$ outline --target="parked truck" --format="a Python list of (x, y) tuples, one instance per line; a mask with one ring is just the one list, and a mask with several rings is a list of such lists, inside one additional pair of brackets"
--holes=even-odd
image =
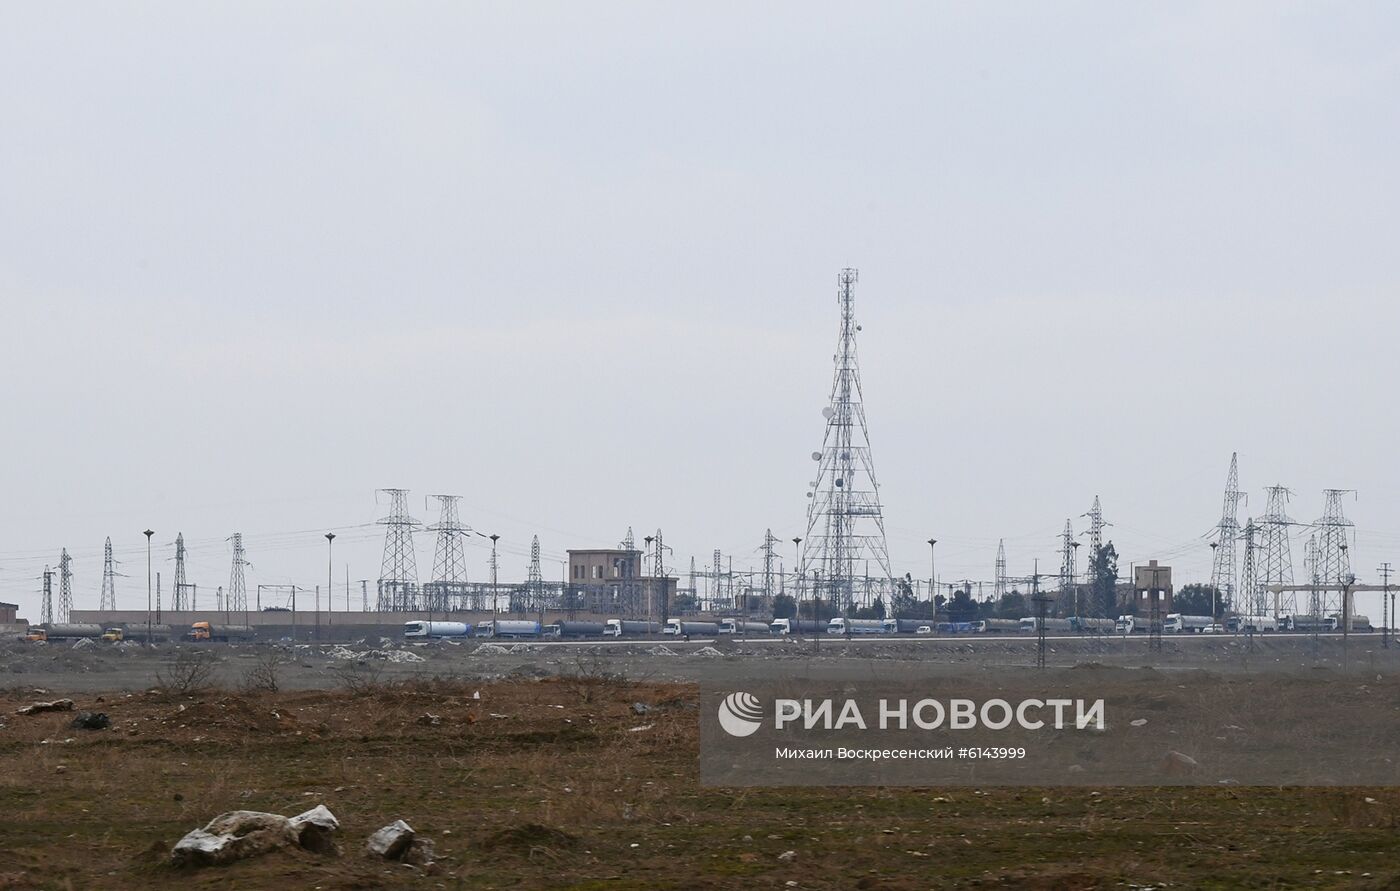
[(412, 621), (404, 623), (404, 636), (406, 640), (421, 640), (439, 638), (469, 637), (472, 633), (472, 626), (466, 623), (454, 622)]
[(715, 622), (691, 621), (684, 621), (677, 619), (668, 619), (662, 634), (669, 636), (715, 636), (719, 634), (719, 624)]
[(883, 620), (875, 619), (850, 619), (842, 617), (835, 617), (828, 622), (826, 633), (830, 635), (875, 635), (889, 633)]
[(724, 618), (720, 622), (718, 633), (724, 635), (755, 635), (768, 634), (770, 629), (768, 623), (732, 618)]
[(769, 626), (769, 634), (781, 636), (792, 634), (811, 634), (824, 632), (827, 626), (826, 622), (816, 620), (781, 618), (773, 621)]
[(603, 635), (611, 637), (630, 637), (654, 635), (662, 633), (660, 623), (639, 620), (630, 620), (614, 618), (606, 620)]
[(1173, 613), (1168, 615), (1163, 625), (1163, 631), (1167, 633), (1199, 633), (1214, 623), (1213, 618), (1208, 616), (1196, 616)]
[(540, 623), (536, 621), (520, 620), (490, 620), (477, 623), (475, 629), (475, 637), (498, 638), (540, 637), (543, 629)]
[(252, 627), (247, 625), (216, 624), (205, 621), (199, 621), (192, 623), (187, 639), (198, 642), (219, 642), (246, 641), (255, 639), (255, 633)]
[(603, 636), (607, 627), (605, 622), (566, 620), (549, 625), (544, 628), (544, 636), (562, 638), (575, 638), (598, 637)]

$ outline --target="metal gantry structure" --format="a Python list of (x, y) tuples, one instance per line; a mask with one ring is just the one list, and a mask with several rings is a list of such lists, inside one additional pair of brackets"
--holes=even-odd
[(230, 612), (245, 612), (247, 608), (246, 584), (244, 568), (249, 565), (244, 549), (242, 532), (234, 532), (230, 538), (233, 552), (229, 588), (223, 596), (223, 608)]
[(845, 268), (837, 275), (840, 328), (830, 400), (823, 412), (826, 424), (822, 448), (812, 455), (819, 468), (809, 492), (808, 520), (799, 571), (813, 574), (813, 596), (825, 599), (839, 612), (857, 606), (856, 565), (864, 561), (873, 562), (879, 573), (879, 591), (861, 592), (861, 599), (892, 593), (894, 586), (863, 398), (857, 350), (857, 325), (854, 308), (854, 287), (858, 279), (857, 269)]
[(526, 588), (526, 602), (521, 609), (528, 611), (537, 611), (541, 612), (548, 606), (546, 592), (540, 560), (540, 547), (538, 535), (534, 535), (532, 539), (530, 558)]
[(1216, 528), (1212, 564), (1211, 584), (1227, 608), (1238, 608), (1236, 601), (1236, 558), (1235, 543), (1240, 537), (1240, 528), (1237, 517), (1239, 503), (1247, 497), (1239, 491), (1237, 460), (1237, 453), (1232, 453), (1226, 484), (1221, 518)]
[(466, 567), (464, 537), (472, 531), (461, 523), (459, 512), (460, 495), (429, 495), (438, 502), (440, 510), (438, 523), (427, 530), (437, 532), (434, 564), (430, 582), (423, 586), (427, 610), (435, 612), (445, 612), (455, 608), (463, 608), (468, 594), (468, 577)]
[(421, 524), (410, 516), (407, 505), (408, 490), (395, 488), (377, 490), (390, 496), (389, 515), (377, 522), (385, 527), (385, 541), (378, 586), (378, 611), (405, 611), (418, 609), (416, 556), (413, 539), (414, 527)]
[(115, 570), (115, 561), (113, 555), (111, 539), (108, 535), (104, 547), (104, 560), (99, 609), (113, 611), (117, 610), (115, 595), (115, 578), (117, 574)]

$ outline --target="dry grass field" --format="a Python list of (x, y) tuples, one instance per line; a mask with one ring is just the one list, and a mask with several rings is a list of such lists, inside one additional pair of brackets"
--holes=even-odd
[[(1342, 789), (711, 789), (697, 785), (697, 692), (693, 686), (583, 676), (480, 683), (420, 678), (389, 684), (351, 676), (336, 690), (295, 692), (204, 690), (75, 695), (77, 708), (107, 712), (113, 726), (101, 731), (70, 729), (71, 713), (16, 715), (16, 708), (42, 696), (18, 687), (0, 696), (0, 812), (6, 816), (0, 855), (0, 888), (657, 888), (894, 889), (942, 887), (1076, 888), (1388, 888), (1400, 885), (1400, 794), (1392, 790)], [(224, 810), (247, 809), (293, 814), (325, 803), (342, 821), (340, 857), (285, 851), (223, 867), (184, 871), (168, 865), (170, 847), (181, 836)], [(362, 852), (367, 834), (399, 817), (435, 840), (439, 860), (427, 870), (372, 860)]]

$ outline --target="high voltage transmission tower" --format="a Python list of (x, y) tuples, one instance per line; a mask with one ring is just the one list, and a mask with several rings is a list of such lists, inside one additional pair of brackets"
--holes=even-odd
[(1236, 601), (1236, 568), (1235, 543), (1241, 534), (1237, 517), (1240, 500), (1247, 500), (1246, 495), (1239, 490), (1237, 465), (1237, 453), (1232, 453), (1225, 489), (1221, 518), (1217, 526), (1215, 540), (1212, 544), (1214, 554), (1212, 564), (1211, 585), (1226, 607), (1238, 609)]
[(1090, 527), (1087, 534), (1089, 539), (1088, 570), (1085, 582), (1089, 585), (1090, 597), (1097, 597), (1099, 589), (1099, 559), (1103, 544), (1103, 529), (1105, 525), (1099, 496), (1096, 495), (1091, 510), (1084, 516), (1090, 520)]
[(766, 530), (762, 551), (764, 556), (763, 573), (763, 596), (771, 608), (773, 593), (773, 570), (775, 558), (775, 546), (779, 540), (773, 535), (771, 528)]
[(1244, 601), (1244, 611), (1248, 616), (1264, 616), (1269, 614), (1265, 592), (1259, 581), (1258, 570), (1258, 550), (1259, 528), (1250, 516), (1245, 524), (1242, 534), (1242, 539), (1245, 545), (1240, 578), (1240, 588)]
[(859, 277), (856, 269), (845, 268), (838, 275), (838, 303), (840, 311), (840, 330), (829, 406), (823, 409), (826, 425), (822, 449), (812, 455), (819, 467), (809, 494), (808, 522), (799, 571), (818, 570), (813, 596), (824, 596), (831, 606), (842, 613), (856, 605), (855, 568), (859, 562), (873, 560), (880, 575), (880, 595), (887, 595), (894, 590), (880, 500), (864, 406), (857, 351), (857, 324), (854, 311), (854, 286)]
[[(1258, 534), (1260, 539), (1259, 582), (1262, 586), (1293, 584), (1293, 573), (1289, 527), (1294, 524), (1287, 514), (1287, 504), (1292, 491), (1280, 485), (1267, 488), (1268, 497), (1264, 515), (1260, 519)], [(1296, 613), (1296, 600), (1292, 592), (1284, 592), (1274, 599), (1272, 615)]]
[(391, 498), (389, 515), (378, 522), (386, 528), (385, 541), (380, 576), (378, 580), (378, 607), (379, 611), (405, 611), (418, 609), (416, 559), (413, 538), (414, 526), (420, 524), (409, 515), (407, 507), (408, 489), (380, 489)]
[(1078, 615), (1076, 580), (1075, 553), (1079, 544), (1074, 539), (1071, 520), (1067, 518), (1061, 538), (1062, 557), (1060, 579), (1060, 609), (1071, 615)]
[(1353, 523), (1346, 518), (1342, 504), (1343, 495), (1351, 494), (1355, 497), (1355, 490), (1324, 489), (1325, 503), (1323, 515), (1315, 524), (1319, 535), (1317, 557), (1321, 585), (1339, 585), (1347, 582), (1350, 575), (1349, 547), (1347, 539)]
[(460, 522), (458, 507), (461, 495), (430, 495), (440, 503), (440, 515), (438, 523), (428, 529), (437, 532), (436, 549), (431, 582), (424, 586), (428, 610), (441, 612), (464, 607), (468, 583), (463, 538), (470, 530)]
[(57, 609), (57, 621), (65, 623), (70, 621), (70, 615), (72, 607), (72, 584), (71, 559), (65, 547), (61, 550), (60, 563), (60, 584), (59, 599)]
[(223, 596), (224, 608), (231, 612), (245, 612), (247, 608), (246, 586), (244, 570), (245, 566), (250, 565), (246, 559), (241, 532), (234, 532), (231, 537), (233, 552), (229, 587), (227, 593)]
[[(1007, 566), (1004, 539), (1000, 539), (995, 564), (994, 599), (999, 605), (1003, 597), (1007, 592)], [(932, 600), (934, 592), (930, 592), (930, 600)]]
[(178, 533), (176, 541), (175, 568), (172, 596), (172, 609), (177, 612), (187, 610), (187, 606), (185, 598), (186, 580), (186, 567), (185, 562), (186, 552), (182, 533)]
[(41, 577), (42, 585), (41, 622), (49, 625), (54, 622), (52, 592), (52, 573), (50, 566), (46, 564)]
[(723, 598), (724, 594), (722, 583), (723, 572), (722, 567), (722, 555), (720, 549), (714, 549), (713, 554), (713, 560), (711, 576), (711, 588), (710, 593), (712, 602), (718, 602)]
[(629, 526), (626, 534), (620, 543), (620, 549), (626, 551), (631, 551), (635, 550), (635, 540), (632, 527)]
[(104, 611), (116, 611), (115, 590), (115, 563), (110, 536), (106, 538), (104, 549), (104, 564), (99, 608)]
[(532, 540), (530, 561), (527, 585), (527, 600), (526, 609), (533, 612), (538, 611), (542, 612), (546, 606), (546, 601), (540, 559), (540, 548), (538, 535), (534, 535)]

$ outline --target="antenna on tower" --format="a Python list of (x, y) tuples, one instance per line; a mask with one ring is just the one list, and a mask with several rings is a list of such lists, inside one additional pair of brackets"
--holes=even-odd
[(378, 586), (378, 610), (383, 611), (407, 611), (417, 609), (417, 576), (415, 551), (412, 537), (413, 527), (420, 524), (409, 515), (407, 507), (407, 489), (378, 489), (390, 496), (390, 515), (378, 522), (386, 527), (385, 543)]
[(841, 321), (830, 402), (823, 412), (826, 424), (822, 450), (812, 454), (819, 468), (810, 493), (807, 530), (799, 572), (806, 572), (814, 563), (819, 572), (814, 597), (824, 590), (832, 607), (843, 612), (856, 606), (855, 564), (873, 559), (881, 575), (883, 593), (892, 593), (893, 587), (878, 484), (876, 480), (864, 407), (855, 336), (860, 329), (854, 315), (854, 286), (859, 277), (856, 269), (846, 267), (838, 275), (838, 299)]
[[(1268, 497), (1265, 512), (1259, 523), (1260, 548), (1262, 553), (1259, 563), (1260, 584), (1266, 588), (1272, 585), (1288, 586), (1293, 584), (1293, 574), (1289, 528), (1295, 522), (1287, 516), (1287, 504), (1292, 492), (1284, 486), (1276, 485), (1267, 489)], [(1291, 592), (1283, 592), (1274, 599), (1272, 615), (1296, 613), (1296, 596)]]
[(460, 608), (466, 605), (462, 602), (467, 594), (468, 577), (466, 568), (463, 537), (471, 530), (460, 522), (458, 506), (461, 495), (429, 495), (440, 503), (440, 515), (438, 523), (428, 529), (437, 532), (436, 549), (431, 581), (424, 587), (428, 602), (427, 607), (430, 611), (447, 612), (455, 605)]
[(104, 553), (104, 564), (99, 608), (104, 611), (116, 611), (114, 580), (117, 574), (115, 570), (115, 563), (110, 536), (105, 540)]
[(1224, 500), (1221, 518), (1217, 526), (1211, 580), (1211, 585), (1226, 608), (1236, 608), (1236, 572), (1235, 543), (1241, 533), (1237, 517), (1238, 506), (1241, 500), (1247, 500), (1247, 496), (1238, 489), (1237, 452), (1232, 454), (1224, 495)]
[(61, 552), (60, 563), (60, 586), (59, 601), (57, 609), (57, 621), (66, 623), (70, 621), (70, 615), (72, 607), (72, 590), (71, 581), (72, 577), (70, 557), (65, 547)]
[(246, 589), (244, 567), (250, 565), (246, 559), (241, 532), (234, 532), (231, 537), (233, 551), (230, 580), (228, 591), (223, 598), (224, 609), (228, 612), (246, 612), (247, 608)]

